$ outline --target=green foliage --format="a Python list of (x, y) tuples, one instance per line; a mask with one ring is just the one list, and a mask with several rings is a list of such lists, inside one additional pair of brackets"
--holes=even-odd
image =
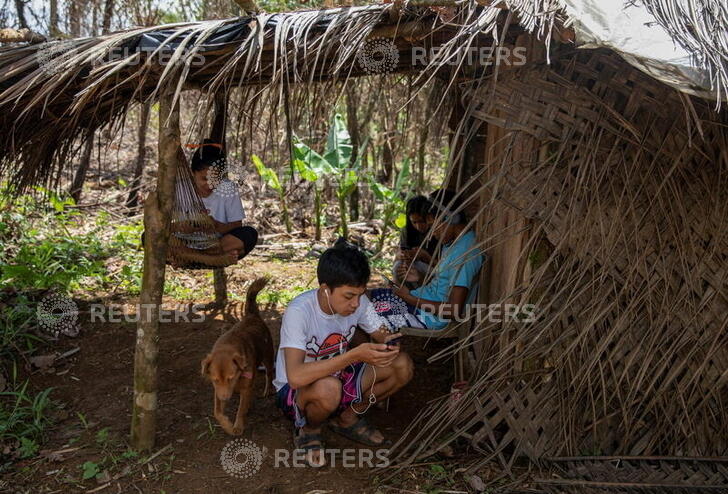
[(28, 389), (28, 380), (21, 385), (13, 386), (15, 390), (0, 392), (0, 446), (18, 444), (15, 455), (21, 458), (27, 458), (32, 456), (38, 451), (39, 445), (42, 441), (44, 431), (51, 423), (48, 413), (53, 404), (49, 397), (52, 387), (34, 395)]
[[(358, 173), (361, 161), (359, 157), (352, 165), (351, 158), (353, 149), (350, 136), (343, 118), (340, 114), (335, 114), (332, 120), (327, 137), (326, 149), (322, 155), (317, 152), (298, 138), (294, 136), (293, 148), (294, 158), (293, 168), (307, 181), (314, 182), (315, 202), (315, 214), (317, 231), (316, 238), (320, 239), (321, 212), (320, 197), (320, 180), (329, 176), (333, 177), (337, 185), (336, 194), (339, 202), (340, 228), (341, 233), (345, 238), (348, 234), (346, 210), (346, 201), (355, 189), (358, 183)], [(360, 150), (365, 150), (367, 143), (366, 139)], [(363, 153), (359, 152), (357, 156), (361, 157)]]
[(78, 211), (69, 207), (75, 205), (72, 200), (39, 188), (37, 192), (43, 194), (43, 199), (27, 196), (20, 197), (14, 204), (10, 202), (9, 191), (7, 187), (0, 189), (0, 231), (8, 236), (5, 249), (0, 253), (0, 290), (11, 288), (13, 291), (52, 290), (63, 293), (79, 288), (83, 279), (89, 277), (102, 277), (105, 271), (102, 259), (104, 251), (98, 232), (93, 230), (86, 233), (71, 233), (68, 228), (78, 220)]
[(143, 223), (140, 221), (136, 223), (116, 226), (109, 246), (111, 251), (119, 256), (122, 260), (122, 266), (120, 271), (113, 277), (112, 282), (115, 286), (124, 290), (130, 295), (137, 295), (140, 293), (143, 263), (143, 252), (141, 249), (141, 237), (143, 230)]
[(377, 246), (377, 252), (382, 251), (387, 235), (388, 229), (392, 227), (402, 228), (406, 225), (405, 206), (405, 200), (402, 196), (402, 192), (407, 184), (410, 177), (410, 163), (409, 159), (405, 159), (400, 168), (396, 178), (394, 187), (390, 188), (377, 182), (375, 178), (371, 175), (367, 176), (367, 180), (372, 191), (375, 196), (383, 205), (383, 228)]
[(258, 302), (262, 304), (272, 304), (283, 307), (287, 306), (290, 301), (297, 296), (307, 290), (307, 288), (302, 286), (297, 285), (290, 288), (286, 288), (279, 290), (274, 290), (270, 289), (262, 291), (258, 297)]
[(83, 471), (83, 477), (82, 475), (83, 480), (87, 480), (96, 477), (100, 472), (100, 468), (98, 464), (94, 462), (90, 461), (85, 461), (81, 467)]
[[(35, 313), (30, 309), (30, 305), (27, 298), (20, 296), (11, 305), (0, 308), (0, 362), (13, 362), (17, 356), (23, 353), (31, 353), (37, 348), (44, 343), (44, 340), (35, 334), (33, 330), (33, 324), (35, 320)], [(0, 372), (3, 370), (0, 366)]]
[(279, 180), (278, 176), (274, 170), (265, 166), (260, 158), (256, 155), (252, 155), (251, 158), (259, 175), (264, 182), (266, 184), (278, 193), (279, 199), (281, 206), (285, 226), (288, 233), (292, 233), (292, 225), (286, 201), (286, 189), (283, 183)]

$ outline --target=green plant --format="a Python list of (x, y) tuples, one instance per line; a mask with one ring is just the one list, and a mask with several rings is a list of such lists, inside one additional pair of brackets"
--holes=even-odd
[[(356, 163), (351, 163), (352, 149), (351, 139), (341, 114), (335, 114), (328, 132), (326, 148), (323, 156), (295, 136), (293, 144), (294, 160), (293, 166), (306, 180), (314, 182), (314, 194), (316, 226), (316, 239), (320, 240), (321, 210), (320, 179), (329, 176), (333, 176), (336, 182), (336, 193), (339, 205), (340, 225), (340, 232), (343, 237), (348, 237), (347, 212), (347, 199), (355, 189), (358, 181), (358, 173), (361, 161), (362, 152), (358, 153)], [(366, 148), (369, 139), (365, 139), (362, 145), (361, 150)]]
[(301, 293), (306, 291), (306, 287), (296, 285), (290, 288), (286, 288), (279, 290), (263, 290), (258, 297), (258, 302), (262, 304), (273, 304), (282, 306), (286, 306), (290, 301)]
[(252, 155), (251, 158), (261, 179), (270, 187), (277, 192), (281, 206), (285, 226), (288, 233), (292, 233), (292, 226), (286, 200), (286, 189), (284, 184), (279, 180), (278, 176), (274, 170), (265, 166), (260, 158), (256, 155)]
[(97, 463), (90, 461), (85, 461), (81, 467), (83, 471), (83, 477), (82, 475), (83, 480), (87, 480), (96, 477), (101, 471), (99, 466)]
[(29, 304), (28, 299), (21, 295), (15, 301), (13, 306), (7, 306), (0, 309), (0, 361), (5, 362), (10, 362), (14, 361), (16, 357), (22, 353), (32, 353), (40, 345), (44, 343), (44, 340), (32, 332), (32, 324), (35, 319), (34, 314), (29, 308)]
[(0, 445), (10, 445), (14, 443), (18, 444), (15, 455), (22, 459), (32, 456), (37, 452), (39, 445), (42, 441), (44, 432), (51, 422), (48, 413), (53, 404), (49, 396), (53, 388), (49, 388), (34, 395), (29, 392), (28, 388), (29, 382), (25, 381), (21, 386), (14, 386), (15, 390), (0, 392)]
[(14, 291), (45, 290), (51, 289), (58, 292), (66, 292), (79, 288), (86, 278), (94, 278), (103, 280), (106, 272), (102, 260), (106, 252), (97, 229), (83, 233), (70, 232), (69, 227), (77, 223), (79, 212), (69, 207), (75, 205), (72, 199), (62, 197), (40, 188), (36, 191), (40, 198), (28, 194), (11, 201), (9, 188), (0, 189), (0, 223), (7, 224), (2, 231), (8, 238), (4, 249), (0, 254), (0, 289), (9, 288)]
[(377, 182), (375, 178), (371, 176), (366, 177), (372, 191), (377, 199), (383, 204), (383, 222), (382, 231), (378, 240), (376, 252), (381, 252), (384, 246), (387, 233), (389, 227), (394, 226), (401, 229), (406, 225), (405, 206), (405, 201), (402, 197), (402, 192), (406, 182), (410, 175), (410, 164), (409, 159), (405, 159), (399, 171), (395, 181), (394, 187), (390, 189), (386, 186)]

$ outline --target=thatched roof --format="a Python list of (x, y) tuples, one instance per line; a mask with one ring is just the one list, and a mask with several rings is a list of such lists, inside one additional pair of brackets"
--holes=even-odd
[[(410, 3), (296, 12), (131, 29), (103, 36), (0, 49), (0, 176), (11, 177), (20, 187), (38, 183), (55, 184), (74, 144), (86, 129), (97, 129), (123, 118), (130, 106), (142, 100), (155, 99), (161, 88), (181, 89), (195, 87), (211, 92), (242, 86), (269, 87), (279, 92), (300, 90), (301, 83), (342, 80), (367, 73), (355, 59), (367, 40), (377, 37), (392, 39), (399, 51), (399, 62), (393, 72), (423, 72), (420, 81), (441, 74), (453, 81), (459, 65), (451, 61), (463, 60), (468, 49), (476, 45), (506, 44), (522, 31), (536, 33), (552, 51), (560, 29), (569, 23), (560, 0), (520, 0), (509, 2), (474, 0), (457, 4), (455, 17), (445, 23), (433, 8), (411, 6), (449, 4), (446, 0), (414, 0)], [(717, 34), (691, 28), (684, 20), (676, 22), (665, 2), (646, 2), (677, 40), (684, 43), (699, 62), (712, 71), (714, 82), (724, 89), (728, 86), (725, 68), (728, 51), (724, 30)], [(424, 65), (412, 64), (412, 46), (443, 48)], [(727, 22), (717, 11), (710, 10), (718, 26)]]
[[(161, 88), (171, 88), (179, 92), (185, 88), (196, 87), (212, 92), (237, 86), (296, 87), (296, 83), (339, 80), (366, 73), (355, 61), (357, 51), (368, 38), (380, 36), (392, 39), (396, 45), (409, 48), (415, 42), (425, 45), (445, 44), (452, 53), (461, 45), (471, 43), (489, 29), (494, 29), (501, 10), (476, 8), (475, 4), (459, 12), (460, 28), (444, 25), (433, 10), (418, 8), (396, 11), (385, 5), (298, 12), (132, 29), (103, 36), (0, 50), (0, 66), (4, 67), (0, 81), (0, 172), (13, 174), (20, 186), (53, 180), (61, 169), (74, 141), (84, 129), (101, 127), (123, 117), (130, 105), (145, 99), (155, 99)], [(410, 58), (402, 56), (395, 71), (422, 70), (411, 65)]]

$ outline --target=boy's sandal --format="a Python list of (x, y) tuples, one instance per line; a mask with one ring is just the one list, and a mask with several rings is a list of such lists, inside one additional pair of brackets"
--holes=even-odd
[[(305, 460), (309, 467), (318, 468), (325, 466), (325, 458), (323, 452), (322, 438), (320, 433), (304, 433), (302, 429), (295, 427), (293, 436), (294, 444), (297, 450), (301, 450), (305, 452)], [(318, 462), (315, 462), (311, 453), (315, 451), (319, 452)]]
[(391, 441), (386, 439), (378, 443), (371, 440), (371, 436), (377, 431), (374, 427), (369, 424), (363, 416), (356, 422), (350, 426), (346, 427), (341, 427), (329, 422), (329, 426), (332, 431), (354, 441), (368, 446), (379, 447), (387, 447), (392, 445)]

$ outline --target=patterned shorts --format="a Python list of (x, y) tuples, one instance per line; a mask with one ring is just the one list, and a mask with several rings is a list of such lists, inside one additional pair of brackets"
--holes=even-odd
[(373, 307), (377, 314), (389, 327), (390, 331), (395, 332), (397, 329), (405, 326), (419, 328), (425, 328), (426, 326), (418, 316), (418, 312), (416, 308), (396, 295), (392, 289), (386, 288), (378, 288), (371, 291), (370, 296)]
[[(338, 408), (332, 415), (332, 417), (337, 416), (352, 404), (358, 403), (362, 401), (362, 396), (361, 383), (366, 367), (365, 362), (360, 362), (350, 365), (332, 376), (337, 378), (342, 382), (342, 393)], [(277, 392), (276, 399), (276, 404), (282, 410), (283, 414), (295, 422), (296, 427), (303, 427), (306, 423), (305, 415), (301, 411), (297, 405), (296, 400), (296, 390), (292, 389), (287, 383)]]

